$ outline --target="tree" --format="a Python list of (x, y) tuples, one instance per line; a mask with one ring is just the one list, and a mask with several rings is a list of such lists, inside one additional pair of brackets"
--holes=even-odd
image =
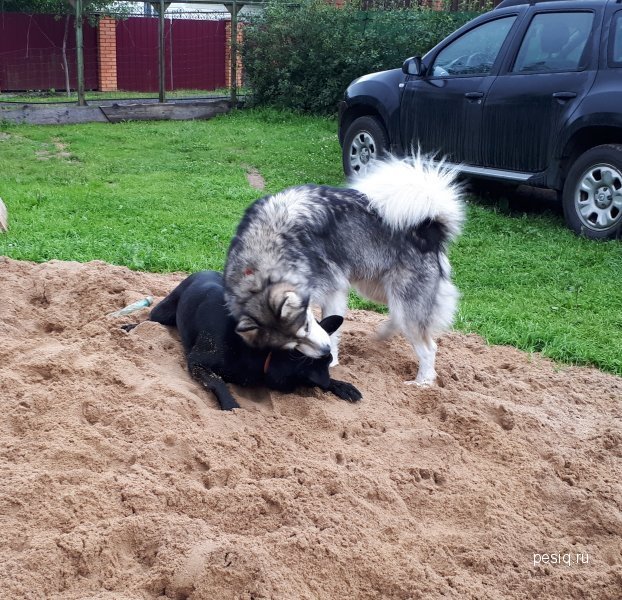
[[(44, 14), (65, 15), (74, 13), (74, 8), (68, 0), (0, 0), (0, 11), (7, 12), (17, 12), (29, 14)], [(127, 14), (131, 11), (127, 4), (123, 4), (113, 0), (85, 0), (84, 5), (85, 11), (92, 13), (122, 15)]]
[[(70, 96), (70, 88), (67, 55), (67, 41), (69, 30), (70, 18), (75, 12), (74, 4), (68, 0), (0, 0), (0, 12), (17, 12), (27, 14), (51, 14), (65, 18), (65, 27), (62, 50), (63, 66), (67, 96)], [(123, 16), (129, 14), (131, 8), (126, 4), (120, 4), (114, 0), (84, 0), (83, 4), (84, 10), (92, 24), (96, 24), (98, 16), (105, 15)]]

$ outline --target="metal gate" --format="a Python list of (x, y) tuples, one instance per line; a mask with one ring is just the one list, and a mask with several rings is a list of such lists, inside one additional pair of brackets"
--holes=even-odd
[[(226, 86), (225, 74), (226, 70), (225, 58), (227, 20), (199, 20), (175, 18), (170, 18), (165, 21), (166, 90), (187, 89), (212, 90)], [(157, 18), (141, 17), (133, 17), (117, 23), (116, 41), (117, 45), (117, 80), (119, 90), (153, 92), (158, 90), (158, 22)]]

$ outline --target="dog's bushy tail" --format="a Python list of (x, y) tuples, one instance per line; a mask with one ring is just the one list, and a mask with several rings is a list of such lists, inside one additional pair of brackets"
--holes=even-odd
[(367, 195), (371, 206), (387, 225), (396, 230), (405, 230), (430, 221), (440, 224), (444, 232), (445, 241), (450, 241), (460, 233), (465, 213), (462, 197), (462, 190), (456, 178), (457, 170), (446, 166), (443, 161), (434, 161), (432, 156), (423, 155), (419, 152), (403, 160), (392, 156), (372, 163), (366, 173), (351, 180), (349, 186)]

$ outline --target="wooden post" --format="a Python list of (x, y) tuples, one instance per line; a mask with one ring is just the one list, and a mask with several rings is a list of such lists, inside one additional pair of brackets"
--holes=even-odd
[(165, 103), (165, 76), (166, 78), (165, 69), (165, 28), (164, 30), (165, 22), (164, 18), (165, 8), (165, 4), (164, 0), (160, 0), (159, 5), (159, 29), (158, 27), (159, 35), (159, 103)]
[(237, 1), (233, 0), (230, 10), (231, 14), (231, 49), (230, 53), (231, 59), (230, 72), (230, 99), (232, 109), (236, 108), (237, 104), (237, 59), (238, 55), (237, 32), (237, 24), (238, 8)]
[(83, 43), (83, 0), (75, 0), (75, 12), (76, 44), (77, 79), (78, 89), (78, 106), (86, 106), (85, 93), (84, 68)]

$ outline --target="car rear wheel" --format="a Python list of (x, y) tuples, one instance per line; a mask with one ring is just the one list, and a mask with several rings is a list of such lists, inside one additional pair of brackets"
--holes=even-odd
[(388, 142), (386, 133), (382, 125), (376, 118), (369, 116), (363, 116), (354, 120), (345, 133), (342, 154), (344, 173), (349, 177), (365, 173), (369, 164), (373, 161), (383, 156), (388, 150)]
[(592, 239), (603, 239), (612, 238), (619, 234), (622, 229), (622, 144), (608, 144), (595, 147), (582, 154), (572, 165), (568, 173), (564, 186), (562, 198), (566, 223), (574, 232)]

